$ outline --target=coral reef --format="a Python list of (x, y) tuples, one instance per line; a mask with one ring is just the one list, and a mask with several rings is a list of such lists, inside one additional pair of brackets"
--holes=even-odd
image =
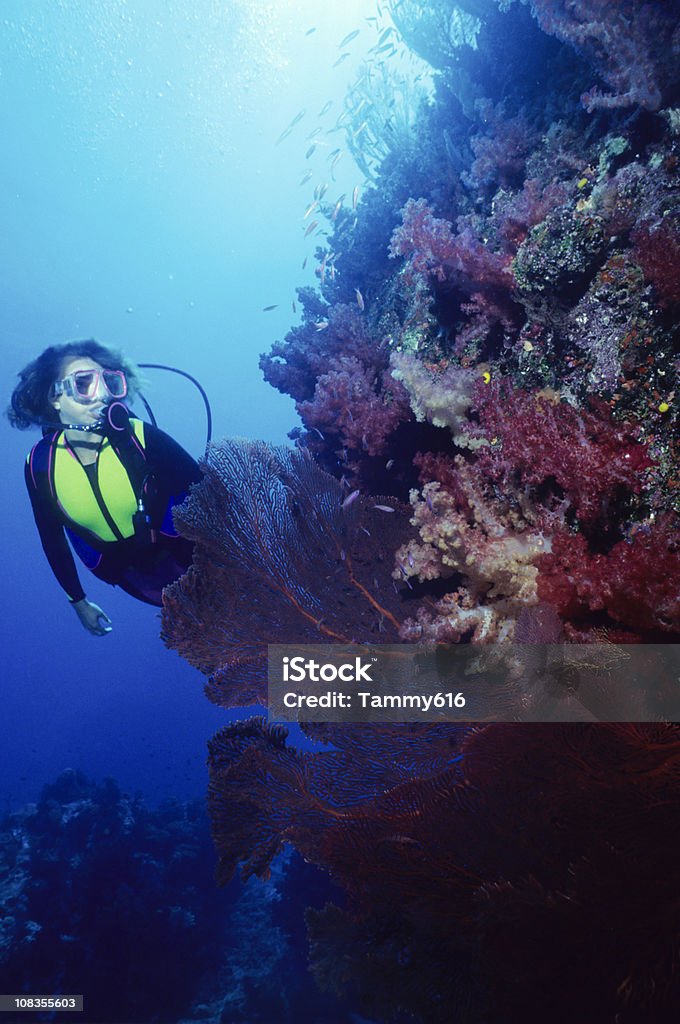
[(348, 894), (346, 908), (334, 904), (308, 914), (314, 975), (326, 990), (347, 992), (360, 1011), (385, 1022), (401, 1012), (429, 1024), (510, 1020), (567, 1022), (585, 1014), (591, 1019), (636, 1022), (671, 1019), (678, 992), (672, 966), (678, 947), (669, 910), (678, 881), (677, 857), (668, 837), (677, 826), (678, 728), (663, 725), (495, 726), (472, 730), (447, 726), (306, 726), (309, 735), (333, 747), (310, 754), (286, 746), (285, 730), (252, 720), (225, 728), (211, 743), (211, 811), (223, 878), (228, 878), (241, 861), (245, 873), (265, 875), (283, 842), (293, 843), (306, 859), (324, 867)]
[[(366, 490), (391, 484), (378, 470), (378, 458), (398, 465), (391, 492), (412, 502), (414, 535), (395, 553), (394, 578), (410, 583), (409, 614), (402, 616), (401, 639), (508, 637), (521, 610), (554, 589), (562, 559), (547, 561), (553, 537), (577, 536), (582, 576), (592, 567), (599, 587), (616, 589), (623, 552), (635, 553), (634, 536), (646, 536), (653, 562), (676, 570), (667, 539), (680, 524), (680, 479), (677, 466), (679, 281), (674, 254), (680, 250), (677, 119), (664, 107), (680, 93), (679, 64), (669, 57), (678, 45), (677, 5), (540, 0), (525, 4), (463, 4), (464, 25), (448, 0), (429, 5), (405, 0), (390, 5), (404, 39), (438, 67), (434, 97), (413, 127), (421, 154), (391, 152), (357, 210), (356, 223), (334, 223), (328, 249), (319, 250), (326, 340), (313, 338), (310, 315), (262, 360), (267, 378), (296, 398), (307, 432), (297, 436), (330, 472)], [(678, 632), (674, 612), (658, 627), (653, 588), (634, 588), (643, 605), (636, 626), (617, 601), (559, 602), (573, 635), (585, 636), (584, 608), (593, 614), (593, 624), (640, 640)], [(486, 570), (520, 551), (534, 585), (497, 588)], [(351, 306), (349, 289), (370, 279), (370, 300), (360, 312)], [(429, 539), (421, 535), (436, 495), (439, 523)], [(595, 70), (612, 91), (607, 96), (584, 84)], [(522, 59), (546, 88), (539, 94), (522, 73)], [(493, 526), (491, 532), (476, 520), (471, 505)], [(575, 102), (586, 91), (588, 114)], [(442, 585), (432, 602), (427, 586)], [(305, 365), (305, 395), (298, 380)], [(323, 270), (332, 259), (333, 281)]]
[[(263, 648), (267, 641), (341, 640), (458, 643), (489, 644), (601, 644), (626, 659), (626, 644), (659, 644), (658, 686), (674, 686), (673, 654), (680, 635), (680, 478), (678, 460), (680, 297), (676, 256), (680, 249), (678, 4), (572, 0), (505, 2), (394, 0), (389, 7), (405, 41), (437, 68), (432, 98), (411, 118), (404, 146), (375, 145), (367, 157), (372, 183), (353, 209), (327, 207), (330, 235), (315, 253), (318, 290), (301, 290), (302, 320), (260, 360), (267, 381), (294, 398), (301, 420), (294, 453), (235, 442), (211, 450), (203, 483), (177, 520), (199, 551), (195, 570), (166, 593), (164, 629), (167, 640), (211, 678), (207, 695), (227, 707), (264, 700)], [(285, 729), (253, 719), (221, 729), (210, 747), (210, 806), (223, 881), (236, 871), (264, 877), (287, 842), (341, 885), (347, 900), (308, 915), (315, 977), (376, 1019), (456, 1022), (615, 1020), (627, 1024), (675, 1019), (677, 942), (669, 909), (679, 880), (670, 836), (677, 808), (679, 736), (675, 725), (303, 727), (308, 739), (327, 747), (305, 752), (287, 746)]]
[[(672, 81), (670, 66), (680, 47), (677, 18), (679, 9), (675, 3), (638, 3), (633, 0), (530, 0), (532, 10), (543, 30), (582, 51), (613, 91), (605, 94), (596, 86), (583, 94), (582, 103), (589, 110), (639, 106), (656, 112), (662, 105), (664, 88)], [(500, 0), (500, 5), (506, 9), (515, 0)]]
[(11, 992), (83, 993), (88, 1021), (174, 1021), (190, 1008), (203, 976), (217, 967), (227, 914), (234, 895), (229, 892), (215, 894), (211, 881), (214, 859), (204, 805), (167, 802), (155, 811), (148, 810), (139, 798), (122, 794), (112, 779), (97, 785), (78, 772), (69, 769), (44, 788), (37, 803), (8, 817), (0, 828), (0, 883), (4, 908), (0, 946), (0, 961), (4, 983)]

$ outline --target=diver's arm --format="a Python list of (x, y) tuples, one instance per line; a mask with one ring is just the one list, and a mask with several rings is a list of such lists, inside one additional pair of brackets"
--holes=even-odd
[(172, 438), (157, 428), (145, 424), (145, 447), (148, 469), (153, 481), (147, 506), (152, 521), (158, 529), (165, 520), (165, 529), (172, 532), (174, 528), (168, 525), (168, 516), (173, 508), (182, 502), (188, 494), (192, 484), (200, 482), (202, 473), (196, 461)]
[(202, 473), (196, 461), (170, 436), (156, 427), (145, 423), (144, 428), (145, 449), (149, 467), (162, 490), (168, 495), (187, 494), (191, 484), (201, 482)]
[(26, 483), (43, 549), (56, 578), (66, 593), (72, 606), (84, 628), (93, 635), (102, 636), (112, 631), (111, 620), (98, 605), (88, 600), (80, 583), (73, 556), (65, 536), (63, 527), (48, 504), (38, 495), (27, 465), (26, 472)]
[(39, 495), (31, 477), (30, 470), (27, 463), (25, 471), (26, 484), (43, 549), (54, 575), (72, 603), (80, 602), (85, 599), (85, 593), (80, 582), (72, 553), (68, 544), (63, 527), (52, 509)]

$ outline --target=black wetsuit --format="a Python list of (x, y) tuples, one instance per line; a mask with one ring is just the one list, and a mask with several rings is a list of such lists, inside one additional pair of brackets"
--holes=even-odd
[[(192, 483), (200, 482), (201, 472), (195, 460), (167, 434), (148, 424), (132, 420), (141, 443), (121, 442), (120, 437), (104, 438), (95, 462), (84, 466), (62, 431), (47, 435), (33, 448), (27, 459), (25, 478), (43, 548), (56, 578), (73, 603), (85, 597), (67, 537), (81, 560), (97, 577), (110, 584), (117, 585), (140, 600), (160, 607), (163, 587), (177, 579), (191, 565), (193, 544), (177, 534), (172, 519), (172, 508), (184, 500)], [(118, 523), (109, 512), (105, 496), (106, 482), (100, 479), (100, 462), (105, 462), (119, 473), (124, 470), (127, 507), (118, 510)], [(76, 459), (81, 469), (66, 466), (79, 488), (71, 488), (69, 511), (65, 509), (59, 495), (57, 459)], [(79, 520), (76, 489), (81, 491), (95, 514), (101, 517), (102, 533), (108, 532), (110, 539), (105, 539)], [(151, 527), (140, 536), (140, 530), (132, 531), (131, 518), (142, 488)], [(86, 480), (79, 475), (82, 469)]]

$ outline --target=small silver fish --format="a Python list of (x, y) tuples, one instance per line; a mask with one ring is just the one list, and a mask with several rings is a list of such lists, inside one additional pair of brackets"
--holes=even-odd
[(347, 34), (339, 44), (339, 49), (341, 49), (348, 44), (360, 34), (360, 30), (356, 29)]
[(343, 500), (342, 505), (343, 510), (348, 507), (359, 497), (360, 493), (360, 489), (355, 489)]
[(394, 512), (395, 510), (394, 508), (386, 505), (379, 504), (375, 504), (373, 507), (378, 510), (386, 512)]

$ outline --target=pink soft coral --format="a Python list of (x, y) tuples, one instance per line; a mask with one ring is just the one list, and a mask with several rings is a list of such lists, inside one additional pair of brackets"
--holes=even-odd
[(643, 473), (651, 464), (647, 446), (639, 438), (637, 428), (631, 424), (615, 422), (604, 403), (594, 403), (591, 411), (579, 410), (558, 399), (555, 394), (524, 392), (492, 382), (489, 386), (478, 388), (476, 405), (479, 413), (482, 432), (489, 442), (489, 446), (480, 450), (480, 469), (506, 492), (520, 493), (530, 489), (557, 487), (556, 497), (564, 497), (582, 524), (592, 524), (606, 517), (609, 507), (619, 493), (640, 493), (643, 483)]
[[(591, 112), (595, 109), (640, 106), (653, 111), (658, 110), (662, 104), (664, 88), (673, 77), (673, 54), (677, 46), (677, 22), (673, 4), (642, 3), (637, 0), (530, 0), (533, 12), (543, 30), (564, 42), (570, 43), (590, 60), (613, 91), (607, 95), (595, 87), (582, 96), (582, 104)], [(506, 6), (512, 0), (504, 0)]]
[(376, 456), (384, 451), (388, 438), (400, 423), (409, 419), (411, 414), (407, 394), (402, 384), (387, 375), (384, 382), (374, 368), (368, 368), (352, 355), (335, 360), (328, 372), (321, 374), (317, 380), (313, 401), (298, 403), (298, 412), (307, 426), (322, 432), (329, 431), (338, 434), (343, 445), (347, 448), (365, 452), (370, 456)]
[(454, 234), (450, 222), (434, 217), (425, 199), (409, 199), (402, 211), (402, 225), (395, 229), (391, 237), (390, 256), (407, 256), (406, 274), (410, 281), (420, 276), (431, 275), (441, 282), (448, 280), (471, 293), (499, 290), (508, 291), (513, 287), (513, 276), (509, 269), (510, 255), (495, 253), (478, 238), (468, 217), (458, 219), (458, 233)]
[(564, 618), (572, 621), (587, 620), (589, 612), (606, 612), (613, 621), (638, 632), (680, 633), (680, 538), (678, 518), (669, 514), (654, 522), (642, 524), (631, 537), (616, 544), (608, 554), (591, 554), (582, 535), (560, 531), (552, 538), (552, 552), (538, 558), (538, 592), (541, 599), (552, 604)]

